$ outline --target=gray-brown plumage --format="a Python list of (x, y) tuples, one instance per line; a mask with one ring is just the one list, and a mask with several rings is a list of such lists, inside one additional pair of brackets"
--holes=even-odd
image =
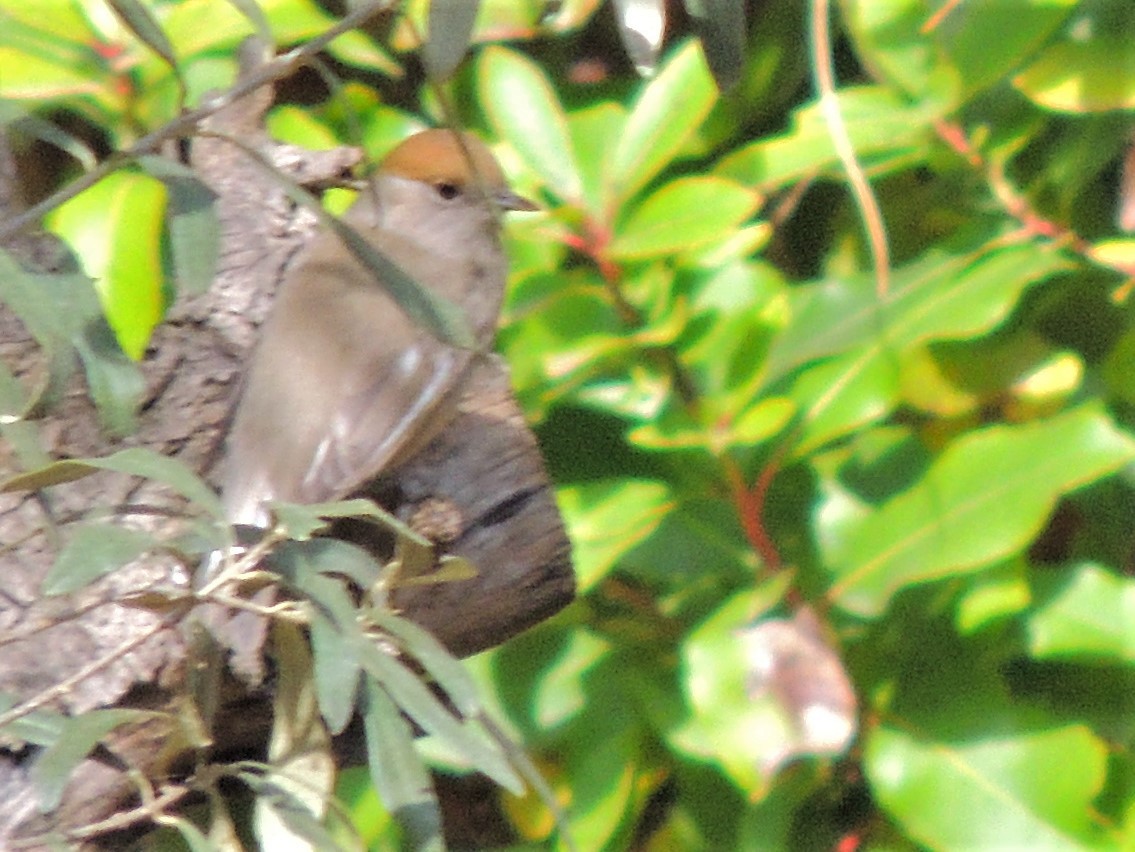
[[(305, 503), (339, 499), (406, 460), (448, 424), (464, 376), (476, 353), (444, 344), (408, 317), (333, 232), (316, 236), (286, 275), (245, 377), (226, 450), (222, 497), (231, 522), (264, 526), (268, 521), (265, 503), (271, 500)], [(508, 264), (500, 242), (498, 209), (533, 209), (531, 204), (509, 191), (498, 164), (484, 144), (466, 134), (464, 151), (451, 130), (429, 130), (408, 138), (383, 161), (372, 191), (364, 191), (344, 219), (420, 284), (460, 307), (480, 349), (487, 348), (495, 332)]]

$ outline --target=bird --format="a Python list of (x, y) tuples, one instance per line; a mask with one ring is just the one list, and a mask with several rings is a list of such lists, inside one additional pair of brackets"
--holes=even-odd
[(269, 502), (313, 503), (341, 499), (392, 471), (426, 446), (455, 416), (463, 381), (479, 353), (491, 346), (497, 327), (508, 269), (501, 237), (501, 211), (536, 210), (535, 205), (510, 189), (492, 151), (473, 134), (437, 127), (408, 136), (383, 159), (372, 181), (342, 219), (423, 287), (459, 307), (475, 345), (470, 350), (443, 342), (405, 313), (372, 272), (331, 229), (322, 231), (307, 244), (285, 274), (241, 384), (222, 460), (221, 498), (229, 523), (264, 528), (271, 524)]

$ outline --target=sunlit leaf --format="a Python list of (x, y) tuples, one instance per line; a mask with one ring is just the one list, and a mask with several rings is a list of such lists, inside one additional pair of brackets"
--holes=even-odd
[(1097, 406), (1085, 405), (1052, 419), (1019, 426), (996, 426), (974, 432), (954, 443), (933, 465), (917, 485), (895, 497), (845, 532), (842, 541), (832, 544), (826, 557), (834, 579), (827, 596), (838, 606), (861, 617), (874, 618), (883, 612), (894, 593), (905, 585), (977, 571), (1024, 548), (1038, 532), (1060, 495), (1104, 476), (1135, 459), (1135, 439), (1117, 430)]
[(717, 100), (716, 88), (703, 59), (693, 42), (686, 44), (672, 54), (657, 75), (647, 83), (631, 107), (626, 124), (610, 159), (609, 180), (610, 193), (616, 203), (621, 203), (630, 198), (648, 182), (677, 158), (682, 148), (696, 131)]
[(497, 135), (510, 141), (528, 168), (541, 177), (550, 192), (563, 200), (575, 200), (581, 196), (582, 189), (566, 118), (556, 93), (544, 71), (532, 61), (517, 53), (498, 46), (491, 46), (482, 52), (478, 68), (477, 82), (481, 100)]
[(1033, 656), (1044, 659), (1062, 659), (1085, 661), (1113, 661), (1135, 665), (1135, 633), (1131, 628), (1135, 618), (1135, 580), (1119, 576), (1097, 565), (1087, 564), (1077, 568), (1063, 587), (1028, 619), (1029, 648)]

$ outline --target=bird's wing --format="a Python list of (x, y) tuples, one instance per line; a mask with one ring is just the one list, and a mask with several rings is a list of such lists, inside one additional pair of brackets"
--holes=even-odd
[(361, 486), (398, 466), (423, 448), (450, 422), (455, 393), (471, 361), (472, 353), (444, 345), (422, 332), (428, 339), (415, 342), (383, 361), (374, 361), (368, 370), (360, 366), (358, 374), (366, 379), (345, 391), (328, 422), (329, 427), (316, 444), (294, 500), (307, 503), (344, 498)]

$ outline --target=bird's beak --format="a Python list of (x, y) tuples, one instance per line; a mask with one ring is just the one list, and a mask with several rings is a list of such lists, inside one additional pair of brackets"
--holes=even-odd
[(502, 210), (509, 211), (536, 211), (540, 209), (538, 205), (528, 199), (509, 190), (502, 190), (494, 195), (494, 201)]

